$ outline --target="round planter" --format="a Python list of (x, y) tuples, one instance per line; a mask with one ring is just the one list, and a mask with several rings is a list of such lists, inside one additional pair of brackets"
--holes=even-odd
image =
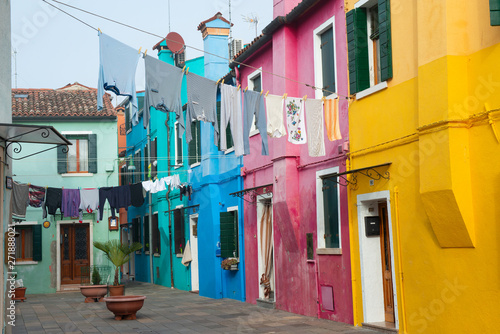
[(82, 295), (86, 297), (85, 302), (86, 303), (95, 302), (99, 302), (103, 301), (104, 296), (107, 294), (108, 289), (107, 285), (91, 285), (89, 286), (80, 286), (80, 290), (82, 294)]
[(19, 300), (23, 302), (27, 298), (25, 297), (26, 289), (28, 288), (24, 287), (17, 287), (19, 288), (15, 288), (15, 293), (13, 298), (11, 299), (14, 300)]
[(110, 296), (123, 296), (124, 294), (124, 285), (120, 285), (116, 286), (112, 285), (109, 285), (108, 288), (109, 288)]
[(109, 297), (105, 297), (104, 300), (108, 309), (115, 315), (115, 320), (123, 320), (121, 319), (130, 320), (136, 320), (136, 312), (141, 309), (147, 296), (111, 296)]

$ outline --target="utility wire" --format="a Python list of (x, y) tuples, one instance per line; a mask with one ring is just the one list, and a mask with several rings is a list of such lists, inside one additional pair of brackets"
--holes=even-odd
[[(221, 58), (228, 61), (265, 73), (287, 80), (291, 81), (298, 84), (304, 85), (315, 90), (320, 90), (332, 94), (336, 94), (337, 96), (341, 96), (348, 100), (350, 99), (350, 97), (333, 92), (326, 89), (317, 87), (313, 85), (306, 83), (271, 72), (263, 70), (259, 68), (218, 55), (189, 45), (185, 44), (185, 47), (216, 57)], [(135, 30), (169, 41), (174, 42), (178, 42), (167, 38), (118, 21), (109, 18), (65, 3), (61, 2), (57, 0), (51, 0), (54, 2), (97, 17), (129, 28)], [(41, 0), (77, 20), (95, 30), (99, 32), (99, 29), (94, 27), (57, 7), (47, 2), (47, 0)]]

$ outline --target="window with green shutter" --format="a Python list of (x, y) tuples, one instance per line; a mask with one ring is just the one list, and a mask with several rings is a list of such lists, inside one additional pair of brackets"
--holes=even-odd
[(183, 165), (183, 147), (182, 138), (179, 138), (179, 130), (180, 124), (179, 122), (175, 122), (174, 129), (175, 129), (174, 133), (175, 147), (175, 166), (179, 166)]
[(323, 195), (322, 193), (323, 200), (324, 230), (325, 248), (340, 248), (339, 225), (338, 196), (338, 185), (335, 179), (331, 179), (325, 178), (323, 181)]
[(186, 243), (185, 240), (185, 231), (184, 214), (184, 210), (182, 209), (178, 209), (174, 210), (174, 239), (175, 245), (174, 249), (176, 254), (182, 254), (184, 248)]
[(353, 9), (346, 14), (346, 20), (349, 66), (349, 79), (350, 95), (364, 90), (392, 78), (393, 74), (392, 59), (390, 0), (373, 0), (368, 2), (361, 7)]
[(42, 261), (42, 232), (41, 225), (29, 225), (27, 226), (16, 226), (16, 230), (18, 234), (15, 238), (16, 249), (15, 250), (16, 262), (29, 261)]
[(144, 246), (144, 251), (149, 252), (150, 248), (149, 245), (150, 239), (149, 220), (149, 216), (145, 215), (144, 218), (143, 228), (144, 234), (143, 232), (144, 238), (143, 244)]
[(191, 129), (192, 139), (188, 145), (188, 164), (191, 165), (201, 162), (201, 125), (199, 121), (192, 121), (191, 124)]
[(152, 236), (153, 250), (155, 254), (161, 254), (161, 237), (159, 228), (158, 215), (156, 212), (153, 216), (152, 225)]
[(132, 238), (133, 242), (141, 242), (141, 218), (139, 217), (137, 217), (132, 219)]
[(221, 256), (225, 258), (230, 257), (239, 257), (238, 244), (238, 220), (237, 211), (229, 211), (227, 212), (220, 212), (220, 232), (221, 252)]
[(499, 26), (500, 24), (500, 0), (489, 0), (490, 8), (490, 25), (493, 26)]
[(59, 174), (70, 173), (98, 173), (97, 148), (97, 134), (90, 134), (88, 135), (64, 135), (72, 144), (66, 148), (66, 146), (59, 146), (57, 149), (57, 169)]

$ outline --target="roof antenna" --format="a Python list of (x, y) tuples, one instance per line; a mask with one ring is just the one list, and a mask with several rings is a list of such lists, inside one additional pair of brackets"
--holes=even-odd
[(257, 15), (253, 13), (247, 16), (242, 15), (244, 21), (250, 23), (250, 28), (252, 24), (253, 25), (255, 26), (255, 37), (259, 36), (258, 35), (258, 27), (259, 19)]

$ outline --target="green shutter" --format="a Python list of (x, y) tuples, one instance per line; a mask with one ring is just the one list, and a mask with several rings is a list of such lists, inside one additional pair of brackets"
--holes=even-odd
[(196, 161), (196, 156), (197, 136), (197, 131), (196, 131), (198, 122), (191, 122), (190, 127), (191, 125), (191, 129), (192, 139), (188, 144), (188, 164), (191, 165), (195, 163)]
[(149, 216), (144, 216), (144, 227), (143, 225), (144, 231), (144, 241), (143, 246), (144, 244), (144, 251), (149, 251), (150, 247), (149, 246), (150, 239), (149, 226)]
[(378, 0), (379, 33), (380, 53), (381, 81), (385, 81), (393, 77), (392, 60), (391, 26), (390, 0)]
[(62, 174), (67, 173), (67, 154), (68, 146), (64, 145), (62, 145), (57, 147), (57, 170), (59, 174)]
[(500, 26), (500, 0), (491, 0), (489, 1), (490, 5), (490, 25), (493, 26)]
[(227, 212), (220, 212), (220, 230), (221, 252), (221, 256), (226, 258), (229, 257), (238, 257), (238, 244), (237, 217), (234, 210)]
[(33, 228), (33, 261), (41, 261), (42, 259), (42, 226), (40, 225), (34, 225)]
[(130, 103), (124, 108), (125, 118), (125, 125), (126, 131), (127, 133), (129, 129), (130, 131), (131, 126), (130, 121), (130, 113), (131, 105)]
[(152, 224), (153, 234), (152, 236), (154, 249), (153, 250), (154, 253), (161, 254), (161, 237), (159, 229), (158, 214), (154, 214)]
[(185, 245), (184, 211), (183, 209), (177, 209), (175, 210), (174, 211), (174, 230), (175, 254), (180, 254), (182, 253), (181, 248), (184, 249)]
[(350, 94), (354, 94), (370, 87), (370, 80), (368, 55), (367, 16), (365, 8), (359, 8), (349, 11), (346, 15), (349, 69), (349, 78)]
[(331, 92), (335, 92), (335, 68), (334, 49), (333, 26), (321, 34), (321, 48), (322, 72), (323, 87), (321, 87), (325, 90), (322, 95), (327, 96), (331, 94)]
[(95, 134), (91, 134), (89, 135), (88, 136), (88, 161), (89, 159), (88, 165), (89, 173), (96, 173), (98, 172), (97, 151), (97, 135)]
[(324, 213), (325, 235), (324, 234), (326, 248), (339, 248), (340, 245), (339, 240), (338, 199), (338, 185), (334, 179), (323, 179), (323, 197)]

